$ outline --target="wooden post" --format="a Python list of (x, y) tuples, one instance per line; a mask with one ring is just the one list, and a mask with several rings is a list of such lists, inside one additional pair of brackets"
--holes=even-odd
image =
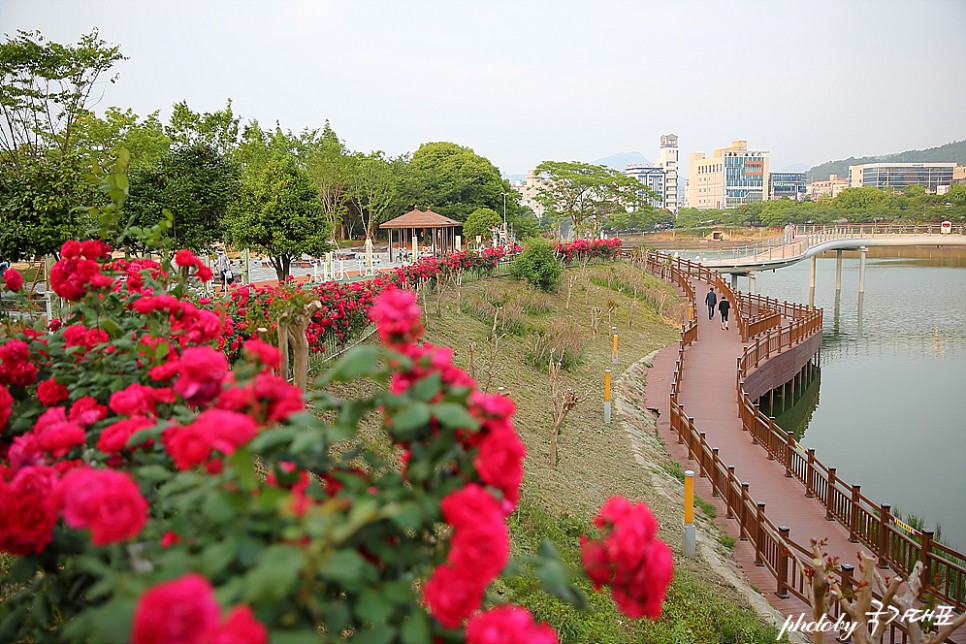
[(834, 521), (833, 510), (832, 512), (835, 497), (834, 492), (836, 484), (836, 468), (829, 467), (828, 470), (828, 479), (826, 491), (825, 505), (826, 507), (826, 521)]
[(877, 568), (888, 568), (888, 562), (891, 557), (889, 551), (889, 532), (891, 528), (891, 505), (883, 504), (880, 508), (878, 543), (878, 559)]
[(727, 519), (734, 519), (735, 517), (733, 509), (734, 504), (733, 489), (733, 482), (737, 481), (735, 474), (735, 466), (728, 466), (728, 478), (727, 489), (726, 504), (727, 508), (726, 515)]
[(806, 489), (806, 498), (813, 498), (814, 496), (815, 449), (810, 447), (807, 451)]
[(931, 580), (930, 572), (931, 554), (931, 548), (935, 532), (923, 530), (921, 533), (920, 554), (920, 560), (922, 563), (921, 579), (922, 587), (926, 588)]
[(776, 594), (779, 598), (784, 599), (788, 598), (787, 586), (789, 559), (789, 551), (787, 545), (789, 538), (790, 528), (780, 525), (779, 530), (780, 542), (778, 545), (777, 587)]
[(775, 460), (772, 449), (771, 450), (772, 438), (775, 433), (776, 426), (774, 417), (769, 417), (768, 420), (767, 437), (764, 445), (767, 453), (767, 460)]
[(712, 497), (720, 497), (720, 489), (718, 483), (717, 477), (719, 461), (719, 448), (712, 448), (712, 458), (710, 479), (712, 484)]
[(707, 468), (705, 462), (705, 449), (707, 445), (706, 440), (706, 432), (699, 432), (699, 443), (698, 448), (699, 452), (698, 456), (699, 472), (699, 476), (705, 476), (707, 472)]
[(755, 565), (760, 567), (765, 565), (762, 558), (764, 547), (764, 533), (765, 511), (765, 502), (757, 502), (756, 526), (755, 559)]
[(853, 543), (858, 543), (858, 514), (860, 499), (860, 485), (853, 485), (852, 489), (849, 528), (850, 533), (849, 537), (849, 541)]
[(739, 509), (739, 538), (743, 541), (749, 540), (746, 534), (747, 518), (747, 506), (749, 499), (749, 488), (750, 484), (746, 482), (741, 482), (741, 505)]
[(841, 564), (841, 588), (847, 593), (852, 588), (853, 582), (853, 576), (854, 566), (850, 564)]
[(786, 478), (793, 478), (793, 470), (792, 466), (793, 464), (795, 440), (793, 435), (789, 432), (785, 432), (785, 462), (786, 470), (785, 474)]

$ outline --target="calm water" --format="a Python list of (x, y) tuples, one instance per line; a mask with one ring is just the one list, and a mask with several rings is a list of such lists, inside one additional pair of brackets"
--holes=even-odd
[[(790, 412), (780, 417), (795, 434), (802, 432), (801, 444), (813, 448), (825, 464), (837, 468), (840, 478), (861, 485), (863, 494), (906, 515), (912, 513), (925, 519), (927, 529), (941, 525), (942, 540), (961, 550), (966, 549), (966, 257), (912, 258), (908, 257), (868, 258), (863, 299), (858, 298), (859, 258), (844, 258), (841, 294), (835, 299), (835, 258), (818, 259), (815, 304), (825, 310), (820, 376)], [(807, 261), (791, 267), (758, 274), (756, 288), (763, 295), (804, 303), (808, 301), (809, 265)], [(739, 277), (738, 289), (748, 291), (748, 279)]]

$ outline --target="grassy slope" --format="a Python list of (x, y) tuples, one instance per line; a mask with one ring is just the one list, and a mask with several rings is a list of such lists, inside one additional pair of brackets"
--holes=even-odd
[[(641, 272), (624, 263), (565, 270), (556, 295), (541, 294), (520, 283), (503, 277), (463, 285), (461, 299), (464, 305), (485, 299), (520, 303), (531, 309), (546, 307), (549, 311), (524, 315), (525, 331), (518, 335), (507, 334), (493, 352), (489, 325), (456, 310), (454, 288), (443, 289), (437, 316), (437, 295), (426, 297), (428, 342), (454, 347), (457, 364), (468, 369), (472, 342), (477, 381), (491, 392), (502, 386), (517, 404), (516, 427), (527, 446), (526, 473), (520, 508), (511, 521), (515, 552), (535, 550), (544, 537), (550, 537), (568, 563), (579, 566), (579, 535), (588, 531), (595, 510), (612, 494), (647, 502), (662, 526), (662, 535), (675, 552), (676, 573), (663, 618), (656, 622), (629, 620), (616, 611), (608, 597), (584, 587), (591, 600), (591, 611), (579, 612), (549, 596), (526, 580), (517, 577), (496, 588), (505, 599), (527, 605), (539, 618), (552, 624), (561, 634), (563, 642), (775, 642), (776, 630), (762, 624), (745, 599), (706, 562), (680, 556), (680, 506), (658, 492), (656, 485), (680, 485), (664, 470), (675, 470), (659, 445), (645, 455), (646, 465), (637, 463), (627, 434), (616, 415), (611, 425), (602, 424), (602, 370), (611, 367), (611, 323), (617, 326), (620, 339), (620, 364), (614, 368), (614, 379), (634, 361), (676, 340), (679, 332), (672, 318), (658, 316), (654, 308), (614, 290), (619, 283), (645, 286)], [(565, 321), (578, 329), (585, 342), (580, 366), (562, 375), (563, 386), (573, 388), (582, 399), (563, 424), (557, 467), (548, 466), (551, 419), (547, 368), (530, 365), (525, 357), (537, 331)], [(592, 307), (604, 310), (596, 339), (590, 325)], [(564, 309), (570, 275), (578, 276), (569, 311)], [(664, 314), (676, 314), (672, 295), (664, 306)], [(665, 286), (650, 280), (647, 284), (652, 293)], [(480, 370), (481, 355), (490, 364)], [(614, 310), (608, 321), (607, 308)]]

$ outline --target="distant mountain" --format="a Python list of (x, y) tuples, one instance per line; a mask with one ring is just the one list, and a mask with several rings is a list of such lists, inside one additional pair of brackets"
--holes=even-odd
[(628, 164), (647, 164), (651, 163), (641, 152), (624, 152), (611, 155), (591, 162), (593, 165), (603, 165), (623, 172)]
[(848, 177), (848, 166), (880, 162), (910, 163), (915, 162), (925, 163), (932, 162), (955, 162), (959, 164), (966, 164), (966, 139), (946, 144), (938, 147), (921, 150), (912, 150), (875, 157), (871, 156), (857, 158), (851, 157), (845, 160), (831, 161), (812, 167), (808, 172), (808, 181), (827, 180), (830, 174), (835, 174), (840, 177)]

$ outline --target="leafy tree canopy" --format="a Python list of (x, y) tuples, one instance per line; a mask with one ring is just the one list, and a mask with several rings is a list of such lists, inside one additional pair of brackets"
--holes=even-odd
[(480, 236), (484, 242), (490, 239), (490, 228), (502, 225), (502, 217), (490, 208), (480, 208), (469, 215), (464, 223), (463, 230), (463, 235), (466, 240), (475, 240), (475, 236)]
[(446, 142), (432, 142), (421, 145), (408, 164), (405, 180), (402, 184), (400, 192), (405, 207), (431, 208), (435, 212), (459, 221), (465, 221), (469, 214), (481, 207), (502, 210), (503, 193), (509, 191), (509, 186), (501, 179), (499, 170), (488, 160), (478, 155), (469, 148)]
[(268, 254), (279, 280), (285, 280), (289, 274), (291, 262), (304, 254), (319, 256), (329, 250), (330, 226), (322, 215), (318, 189), (292, 154), (272, 156), (263, 168), (246, 172), (241, 185), (238, 198), (232, 205), (229, 221), (231, 236), (236, 246), (256, 248)]
[(603, 226), (608, 216), (617, 216), (620, 212), (644, 207), (645, 199), (651, 196), (650, 191), (637, 179), (605, 166), (576, 162), (563, 162), (545, 161), (537, 167), (536, 172), (543, 177), (545, 183), (535, 198), (546, 210), (546, 215), (557, 222), (569, 221), (578, 236), (592, 235)]
[(163, 219), (163, 209), (169, 209), (174, 216), (173, 225), (169, 232), (178, 247), (200, 251), (223, 239), (225, 231), (225, 219), (229, 204), (236, 196), (240, 178), (238, 164), (207, 143), (199, 142), (170, 150), (152, 166), (132, 170), (130, 177), (131, 188), (126, 210), (133, 215), (140, 226), (154, 225)]
[(197, 113), (191, 110), (185, 101), (174, 104), (172, 114), (165, 132), (176, 145), (191, 145), (195, 143), (204, 143), (214, 148), (221, 154), (228, 154), (239, 146), (240, 117), (235, 115), (232, 109), (232, 100), (228, 99), (225, 109), (212, 112)]
[(78, 117), (75, 130), (78, 150), (85, 165), (107, 167), (117, 158), (121, 148), (127, 149), (131, 154), (130, 169), (150, 167), (158, 163), (171, 146), (172, 140), (164, 131), (164, 127), (159, 118), (159, 111), (153, 112), (142, 120), (131, 109), (123, 110), (117, 107), (109, 107), (102, 118), (91, 112), (85, 112)]

